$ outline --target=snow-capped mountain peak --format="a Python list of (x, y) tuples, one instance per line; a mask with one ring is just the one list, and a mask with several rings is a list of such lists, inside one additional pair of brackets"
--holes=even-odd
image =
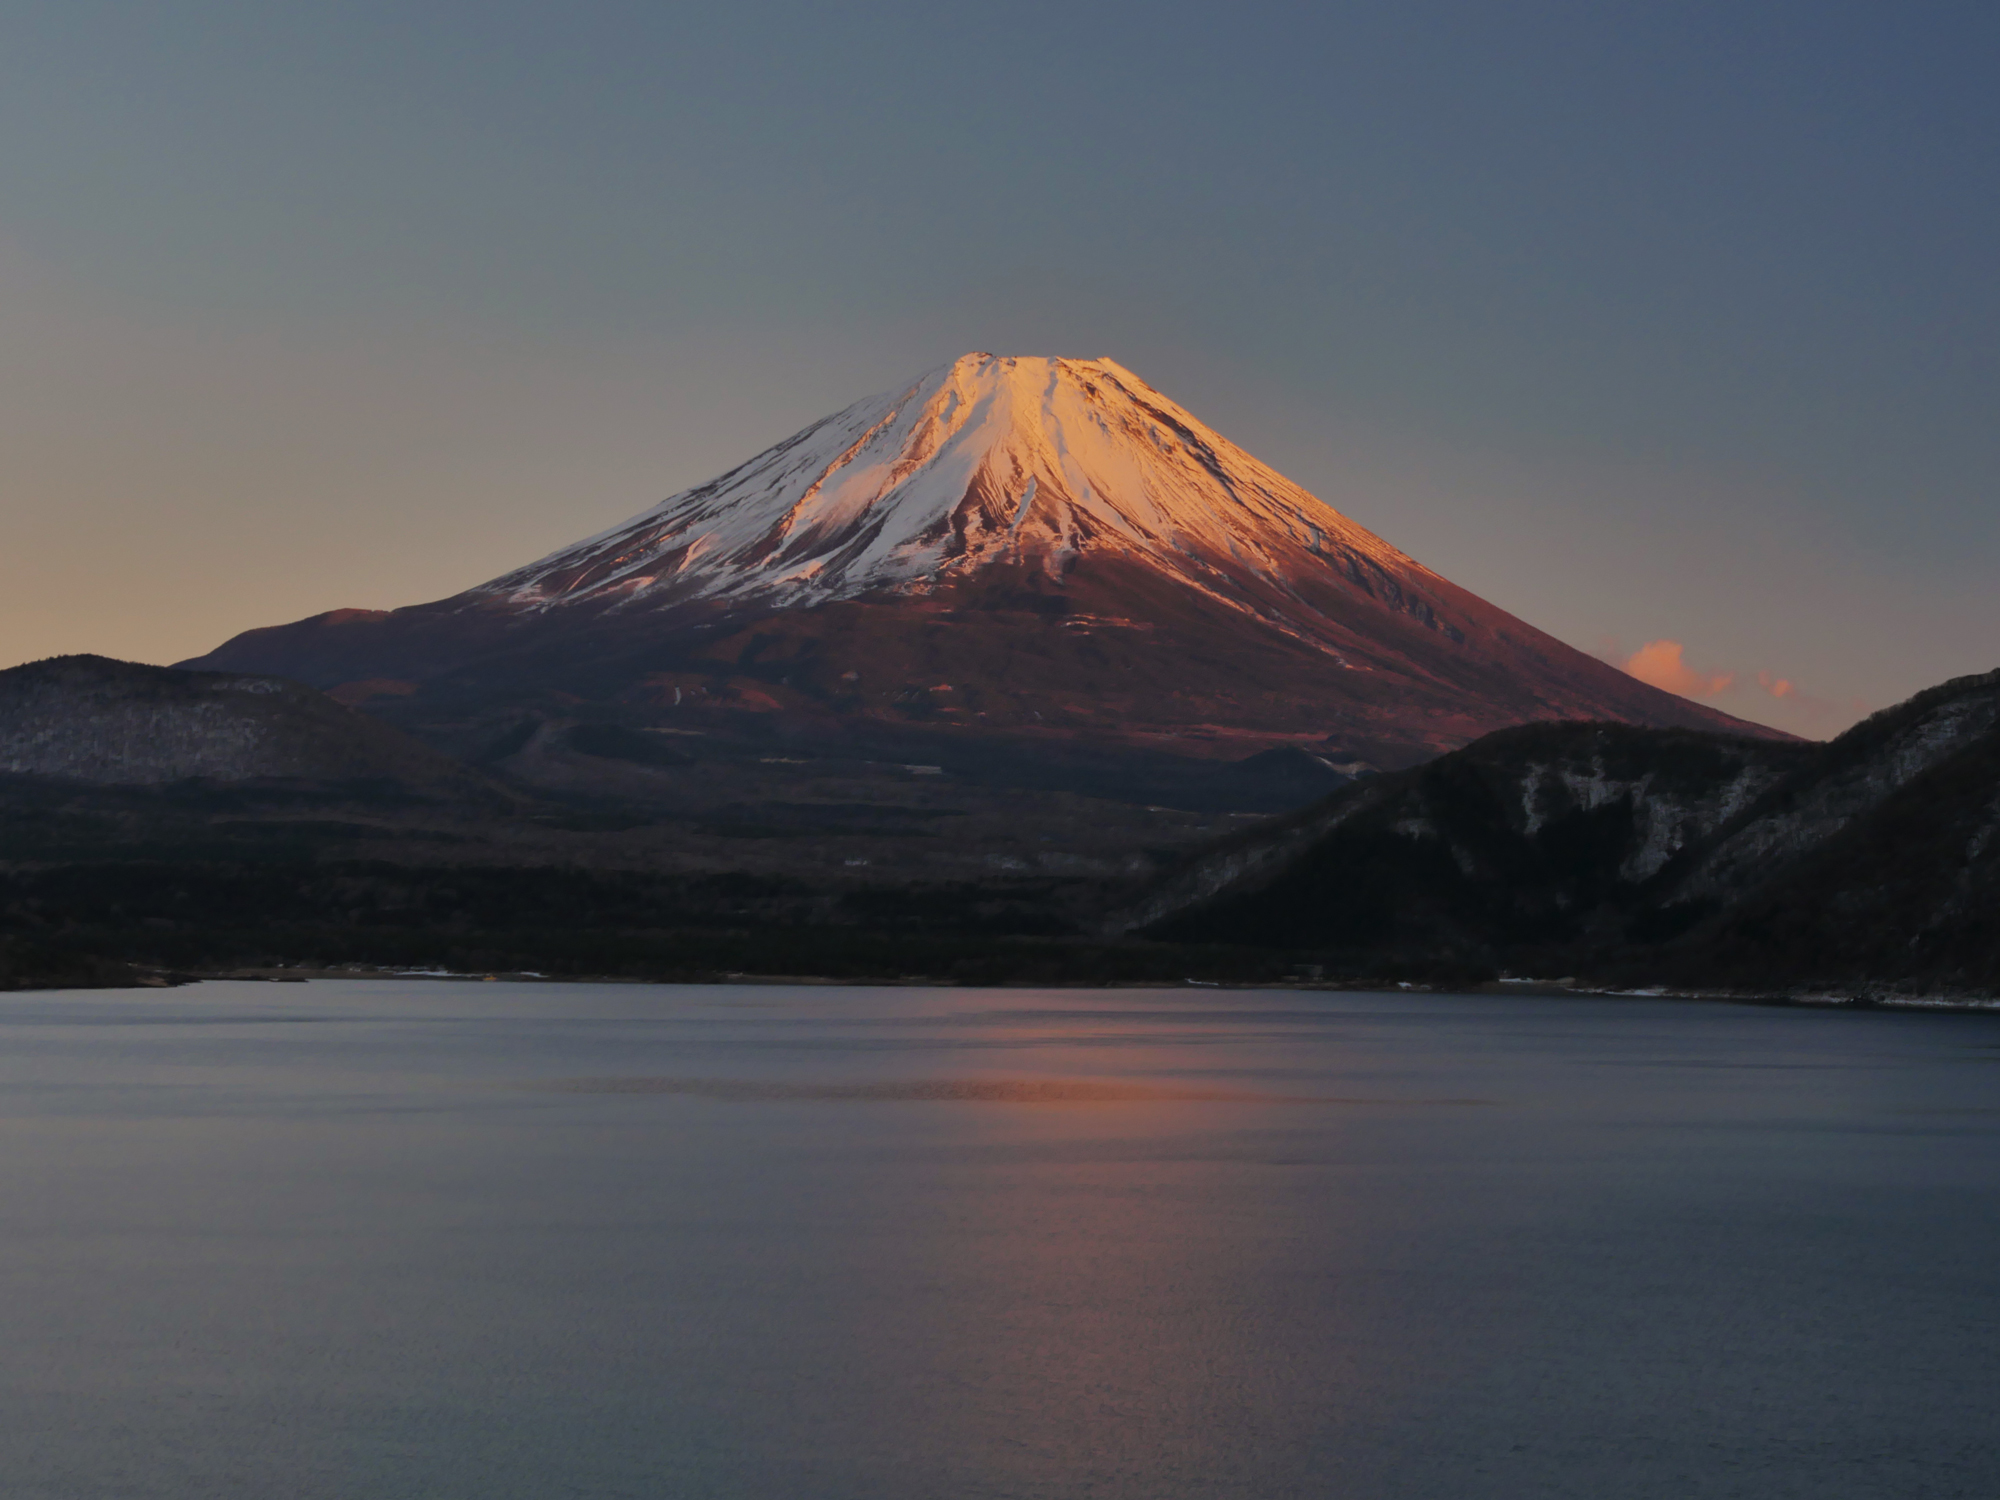
[(632, 520), (487, 584), (480, 592), (529, 609), (579, 601), (669, 603), (701, 598), (815, 605), (881, 590), (920, 593), (998, 561), (1033, 562), (1057, 579), (1084, 553), (1119, 554), (1204, 588), (1216, 562), (1276, 579), (1323, 569), (1356, 555), (1403, 573), (1418, 565), (1219, 435), (1115, 361), (971, 354), (928, 372), (898, 391), (864, 400), (806, 429), (711, 482), (671, 497)]
[(948, 725), (969, 735), (1051, 736), (1220, 757), (1307, 744), (1381, 764), (1406, 764), (1510, 723), (1587, 718), (1748, 730), (1725, 716), (1649, 687), (1454, 586), (1252, 457), (1115, 361), (970, 354), (816, 423), (710, 482), (671, 497), (628, 522), (465, 593), (387, 613), (345, 611), (237, 637), (199, 665), (284, 675), (358, 695), (388, 692), (463, 704), (610, 705), (617, 715), (770, 714), (774, 725)]

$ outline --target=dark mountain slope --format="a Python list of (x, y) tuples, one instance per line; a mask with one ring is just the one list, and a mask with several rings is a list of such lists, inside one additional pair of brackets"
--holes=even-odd
[(1868, 985), (2000, 990), (2000, 672), (1950, 682), (1873, 717), (1826, 746), (1786, 746), (1695, 734), (1597, 725), (1539, 726), (1497, 734), (1421, 768), (1347, 788), (1304, 812), (1211, 847), (1155, 888), (1115, 925), (1181, 941), (1221, 941), (1315, 950), (1359, 968), (1442, 958), (1643, 983), (1789, 990)]
[(1841, 988), (1874, 984), (1921, 990), (2000, 992), (2000, 672), (1953, 681), (1874, 717), (1830, 745), (1809, 774), (1793, 778), (1695, 857), (1659, 901), (1658, 921), (1667, 929), (1695, 924), (1650, 963), (1663, 976), (1681, 983), (1748, 988)]
[(1722, 905), (1741, 898), (1795, 859), (1824, 844), (1855, 819), (1875, 812), (1894, 791), (1955, 755), (2000, 725), (2000, 671), (1951, 680), (1870, 717), (1833, 741), (1683, 863), (1663, 904), (1675, 906), (1697, 903)]
[(1506, 952), (1556, 952), (1622, 926), (1626, 913), (1678, 852), (1711, 834), (1813, 754), (1811, 747), (1744, 738), (1601, 724), (1554, 724), (1502, 731), (1428, 764), (1346, 788), (1309, 810), (1230, 840), (1196, 858), (1113, 924), (1181, 942), (1241, 942), (1369, 957), (1492, 959)]
[(482, 783), (471, 771), (383, 723), (334, 702), (319, 692), (282, 679), (156, 667), (87, 655), (53, 658), (0, 672), (0, 772), (114, 784), (157, 784), (196, 778), (223, 781), (281, 778), (326, 782), (376, 780), (438, 791), (469, 790)]

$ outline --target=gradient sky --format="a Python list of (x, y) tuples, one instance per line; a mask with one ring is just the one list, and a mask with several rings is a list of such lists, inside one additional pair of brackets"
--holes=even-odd
[(113, 4), (0, 4), (0, 665), (72, 650), (170, 662), (246, 629), (344, 605), (389, 607), (448, 595), (626, 517), (848, 403), (968, 350), (1113, 356), (1274, 466), (1447, 576), (1562, 637), (1739, 713), (1818, 735), (1939, 679), (2000, 664), (2000, 8), (1989, 4), (868, 4)]

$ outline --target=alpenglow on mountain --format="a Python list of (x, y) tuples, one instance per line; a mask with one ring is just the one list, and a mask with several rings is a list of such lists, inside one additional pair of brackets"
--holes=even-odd
[(728, 712), (773, 715), (784, 724), (937, 726), (1035, 741), (1056, 738), (1229, 758), (1288, 745), (1389, 766), (1424, 758), (1511, 723), (1577, 718), (1768, 733), (1638, 682), (1453, 585), (1257, 460), (1114, 361), (970, 354), (818, 422), (710, 482), (673, 496), (629, 521), (460, 595), (389, 612), (346, 610), (240, 635), (191, 666), (289, 675), (352, 700), (470, 713), (533, 702), (600, 705), (636, 721)]

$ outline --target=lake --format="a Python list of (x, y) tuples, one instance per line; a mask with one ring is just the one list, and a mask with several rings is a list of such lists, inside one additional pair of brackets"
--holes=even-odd
[(583, 985), (406, 980), (0, 995), (0, 1472), (10, 1499), (731, 1497), (1477, 1500), (1481, 1497), (1973, 1497), (2000, 1495), (2000, 1016), (1767, 1009), (1646, 1000), (1289, 992)]

